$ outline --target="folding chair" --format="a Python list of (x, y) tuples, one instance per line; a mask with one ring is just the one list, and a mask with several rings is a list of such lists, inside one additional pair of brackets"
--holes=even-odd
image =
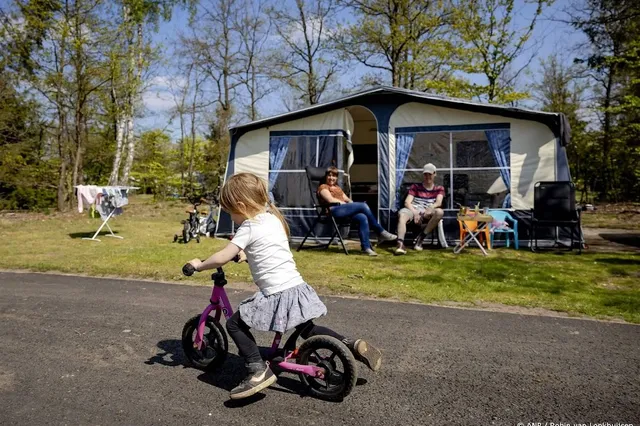
[(577, 234), (579, 243), (579, 253), (581, 253), (582, 247), (581, 217), (580, 209), (576, 207), (575, 198), (575, 186), (572, 182), (566, 181), (559, 181), (557, 182), (537, 182), (534, 186), (534, 207), (532, 211), (530, 230), (530, 240), (531, 250), (535, 252), (538, 248), (536, 230), (540, 227), (555, 227), (555, 245), (559, 245), (558, 232), (557, 227), (562, 226), (568, 226), (572, 232), (570, 232), (571, 244), (568, 250), (573, 250), (574, 240), (574, 232)]
[[(444, 231), (444, 220), (440, 220), (437, 227), (432, 230), (429, 235), (431, 238), (431, 245), (433, 246), (436, 240), (440, 248), (448, 248), (446, 237)], [(412, 241), (411, 246), (414, 246), (419, 236), (426, 229), (427, 223), (422, 223), (417, 225), (412, 221), (407, 222), (407, 236), (412, 236)], [(404, 201), (408, 194), (410, 188), (413, 183), (403, 183), (400, 188), (399, 196), (400, 204), (400, 209), (404, 205)], [(447, 205), (446, 198), (443, 201), (441, 208), (445, 209)], [(397, 224), (397, 214), (392, 216), (393, 221)], [(426, 236), (423, 240), (423, 243), (426, 239)]]
[(333, 229), (332, 235), (329, 242), (325, 245), (308, 246), (304, 248), (321, 248), (328, 249), (337, 235), (345, 254), (349, 254), (341, 234), (340, 229), (345, 227), (349, 227), (351, 223), (351, 218), (340, 219), (336, 220), (331, 214), (330, 207), (338, 205), (340, 203), (326, 203), (318, 199), (317, 190), (321, 183), (324, 179), (326, 168), (307, 166), (305, 169), (311, 198), (314, 203), (314, 208), (316, 209), (317, 217), (304, 238), (297, 251), (302, 250), (306, 241), (312, 233), (315, 238), (319, 237), (315, 234), (315, 229), (318, 224), (331, 224)]

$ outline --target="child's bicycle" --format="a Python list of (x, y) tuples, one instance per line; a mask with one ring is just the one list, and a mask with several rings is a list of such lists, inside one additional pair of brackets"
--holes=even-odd
[[(271, 347), (266, 357), (267, 363), (284, 371), (298, 373), (301, 381), (308, 389), (310, 395), (328, 401), (342, 401), (353, 389), (357, 381), (358, 373), (356, 361), (353, 355), (343, 343), (331, 336), (314, 336), (306, 340), (299, 347), (295, 346), (301, 332), (295, 331), (287, 340), (283, 348), (279, 348), (283, 333), (276, 333)], [(182, 347), (187, 359), (194, 367), (210, 372), (223, 364), (228, 352), (228, 338), (219, 321), (223, 314), (227, 320), (234, 313), (224, 288), (227, 283), (222, 267), (211, 275), (214, 282), (210, 303), (202, 313), (191, 318), (184, 326), (182, 333)], [(190, 276), (196, 271), (191, 264), (185, 264), (182, 270), (184, 275)], [(214, 311), (214, 317), (209, 315)]]
[[(189, 215), (189, 219), (180, 221), (183, 225), (182, 236), (182, 243), (187, 244), (190, 240), (195, 239), (197, 243), (200, 243), (200, 216), (201, 212), (198, 210), (198, 206), (208, 201), (203, 198), (197, 197), (191, 197), (187, 199), (193, 205), (193, 209), (185, 210)], [(173, 241), (177, 242), (179, 238), (179, 234), (175, 234)]]

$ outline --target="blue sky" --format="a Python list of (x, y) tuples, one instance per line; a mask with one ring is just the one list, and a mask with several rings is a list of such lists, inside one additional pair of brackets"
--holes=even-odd
[[(577, 43), (583, 40), (582, 35), (566, 24), (556, 21), (563, 16), (562, 11), (567, 8), (570, 0), (557, 0), (554, 4), (546, 9), (540, 18), (532, 38), (528, 43), (529, 49), (515, 61), (513, 68), (518, 69), (526, 65), (532, 53), (536, 52), (536, 58), (527, 66), (517, 82), (522, 86), (526, 85), (539, 78), (539, 58), (545, 58), (554, 53), (559, 53), (565, 62), (570, 63), (573, 59), (573, 49)], [(175, 73), (169, 62), (156, 69), (154, 83), (144, 96), (146, 108), (145, 118), (140, 121), (142, 129), (163, 128), (177, 136), (178, 122), (169, 123), (169, 111), (173, 104), (165, 83), (167, 78)], [(176, 9), (171, 20), (160, 24), (159, 31), (153, 36), (154, 41), (161, 44), (166, 57), (170, 57), (173, 48), (177, 43), (179, 34), (188, 29), (188, 11)], [(261, 102), (260, 109), (262, 117), (278, 114), (287, 111), (279, 93), (273, 93)], [(535, 6), (523, 0), (516, 0), (517, 7), (513, 27), (522, 28), (528, 25), (535, 10)], [(358, 66), (340, 80), (341, 86), (348, 90), (354, 79), (354, 75), (361, 76), (368, 70), (363, 66)], [(468, 76), (471, 80), (480, 83), (484, 83), (483, 76)], [(351, 18), (344, 12), (338, 19), (346, 22)], [(535, 106), (532, 101), (525, 104), (531, 107)]]

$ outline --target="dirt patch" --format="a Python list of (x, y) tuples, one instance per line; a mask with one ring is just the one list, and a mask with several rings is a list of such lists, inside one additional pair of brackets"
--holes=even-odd
[(635, 252), (640, 253), (640, 230), (619, 229), (601, 228), (583, 228), (584, 237), (589, 249), (598, 252)]
[(620, 290), (624, 289), (624, 287), (608, 282), (604, 282), (606, 283), (599, 284), (599, 286), (608, 290), (617, 291), (615, 290)]

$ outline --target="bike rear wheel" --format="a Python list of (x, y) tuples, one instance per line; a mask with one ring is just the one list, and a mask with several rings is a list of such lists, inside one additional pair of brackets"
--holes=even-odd
[(211, 317), (207, 317), (205, 324), (205, 329), (203, 335), (203, 342), (200, 349), (194, 348), (194, 342), (197, 332), (200, 314), (190, 319), (183, 328), (182, 335), (182, 347), (185, 355), (190, 364), (196, 368), (204, 370), (209, 372), (214, 370), (218, 367), (225, 361), (228, 351), (228, 340), (225, 332), (220, 323), (216, 321)]
[(190, 233), (190, 226), (188, 222), (187, 221), (184, 225), (183, 232), (183, 241), (185, 244), (189, 242), (191, 236)]
[(356, 383), (358, 375), (357, 364), (353, 355), (343, 343), (331, 336), (314, 336), (305, 341), (298, 350), (298, 364), (319, 366), (325, 370), (325, 375), (323, 379), (300, 374), (300, 379), (307, 388), (312, 396), (329, 401), (342, 401), (353, 389)]

